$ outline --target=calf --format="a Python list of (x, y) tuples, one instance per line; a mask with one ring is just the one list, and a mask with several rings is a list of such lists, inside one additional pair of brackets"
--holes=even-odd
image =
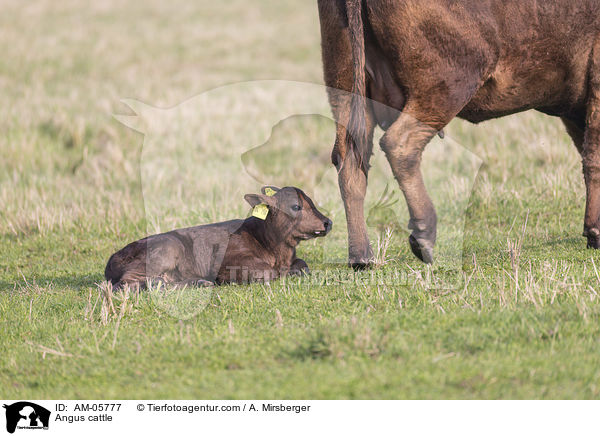
[(143, 287), (149, 282), (161, 282), (165, 284), (179, 286), (193, 286), (256, 281), (267, 281), (281, 276), (308, 273), (309, 269), (305, 261), (296, 257), (296, 247), (300, 241), (324, 236), (332, 229), (332, 221), (319, 212), (310, 198), (300, 189), (293, 187), (282, 188), (264, 187), (261, 194), (247, 194), (244, 198), (253, 208), (253, 215), (245, 220), (241, 219), (187, 228), (147, 237), (131, 243), (111, 256), (105, 270), (105, 278), (117, 288), (127, 285)]

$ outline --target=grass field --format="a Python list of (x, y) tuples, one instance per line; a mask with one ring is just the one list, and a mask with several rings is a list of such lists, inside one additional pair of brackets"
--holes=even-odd
[[(264, 156), (257, 148), (248, 167), (270, 180), (245, 174), (241, 154), (263, 143), (273, 124), (257, 107), (240, 103), (236, 93), (209, 93), (210, 110), (201, 112), (206, 91), (235, 82), (271, 79), (322, 84), (316, 2), (243, 1), (213, 2), (121, 2), (35, 1), (26, 3), (9, 0), (0, 5), (0, 87), (3, 103), (0, 107), (0, 393), (0, 398), (274, 398), (587, 399), (600, 397), (600, 257), (586, 248), (582, 233), (584, 190), (579, 157), (559, 121), (531, 112), (476, 126), (457, 120), (445, 132), (460, 153), (447, 156), (441, 139), (431, 145), (424, 171), (441, 218), (440, 263), (429, 269), (411, 257), (401, 225), (385, 236), (386, 216), (373, 218), (372, 242), (380, 245), (377, 270), (353, 274), (340, 263), (345, 255), (345, 223), (333, 169), (315, 164), (328, 159), (334, 127), (324, 116), (291, 119), (272, 131)], [(241, 194), (260, 188), (260, 182), (285, 183), (287, 177), (313, 195), (334, 221), (334, 231), (326, 239), (301, 244), (300, 253), (316, 271), (314, 277), (247, 286), (226, 286), (209, 291), (191, 290), (176, 304), (152, 293), (113, 296), (101, 285), (106, 260), (117, 248), (150, 232), (240, 216), (249, 213)], [(133, 114), (124, 97), (171, 110), (150, 120), (151, 135), (143, 135), (119, 123), (112, 114)], [(374, 156), (368, 207), (377, 203), (391, 177), (379, 149)], [(405, 225), (406, 208), (403, 201), (394, 204), (390, 222)], [(290, 158), (306, 170), (324, 168), (317, 181), (314, 171), (288, 171)], [(276, 96), (257, 93), (269, 107), (284, 104)], [(313, 162), (291, 152), (305, 149)], [(452, 287), (429, 286), (452, 279)]]

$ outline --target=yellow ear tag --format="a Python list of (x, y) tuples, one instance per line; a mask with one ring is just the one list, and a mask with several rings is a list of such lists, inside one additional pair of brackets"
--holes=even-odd
[(276, 193), (276, 191), (269, 187), (268, 187), (264, 190), (265, 195), (269, 196), (270, 197), (275, 195)]
[(267, 216), (269, 211), (267, 205), (265, 204), (258, 204), (260, 205), (256, 205), (253, 209), (252, 216), (253, 216), (262, 220), (265, 220)]

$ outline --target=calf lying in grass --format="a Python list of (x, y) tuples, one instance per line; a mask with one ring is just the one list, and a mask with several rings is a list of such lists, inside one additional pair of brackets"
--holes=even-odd
[(125, 285), (145, 287), (148, 282), (161, 282), (167, 285), (184, 286), (202, 286), (227, 283), (245, 283), (253, 281), (267, 281), (282, 276), (309, 272), (306, 262), (296, 257), (296, 247), (300, 241), (324, 236), (331, 230), (332, 222), (317, 210), (311, 199), (302, 190), (292, 187), (282, 188), (264, 187), (261, 194), (247, 194), (244, 198), (253, 208), (253, 216), (243, 220), (235, 220), (176, 230), (166, 233), (150, 236), (132, 243), (111, 256), (105, 270), (105, 278), (118, 288)]

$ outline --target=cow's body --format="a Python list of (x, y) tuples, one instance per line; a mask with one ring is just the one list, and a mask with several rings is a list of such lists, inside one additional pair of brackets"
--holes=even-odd
[(310, 198), (297, 188), (287, 187), (280, 190), (274, 187), (265, 187), (275, 194), (270, 196), (264, 195), (247, 194), (245, 198), (253, 206), (262, 205), (269, 209), (265, 218), (252, 216), (244, 220), (235, 220), (186, 228), (147, 237), (129, 244), (111, 256), (105, 270), (105, 278), (118, 288), (125, 285), (145, 287), (148, 282), (161, 282), (168, 285), (183, 286), (200, 286), (229, 283), (246, 283), (254, 281), (266, 281), (283, 276), (308, 272), (308, 266), (303, 260), (296, 257), (296, 247), (300, 241), (326, 235), (331, 229), (333, 223), (319, 212)]
[(584, 229), (590, 247), (599, 248), (600, 241), (600, 0), (319, 0), (325, 82), (328, 86), (368, 97), (393, 109), (366, 102), (362, 103), (344, 93), (330, 92), (330, 100), (338, 125), (332, 158), (339, 171), (339, 181), (348, 221), (350, 263), (356, 266), (368, 265), (371, 254), (362, 210), (374, 127), (378, 124), (387, 131), (380, 142), (406, 199), (410, 213), (411, 247), (417, 256), (427, 262), (432, 262), (436, 231), (435, 211), (424, 186), (419, 167), (422, 151), (431, 138), (457, 116), (475, 123), (530, 109), (561, 117), (582, 156), (587, 192), (587, 202)]

